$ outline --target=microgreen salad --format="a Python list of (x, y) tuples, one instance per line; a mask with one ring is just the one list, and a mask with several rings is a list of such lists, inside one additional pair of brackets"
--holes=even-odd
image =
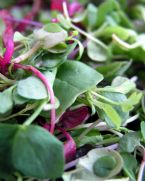
[(74, 181), (78, 180), (83, 181), (145, 181), (145, 176), (145, 84), (144, 80), (145, 74), (145, 47), (144, 43), (145, 37), (145, 1), (123, 0), (92, 1), (86, 0), (32, 0), (9, 0), (0, 2), (0, 114), (0, 181), (42, 181), (55, 180)]

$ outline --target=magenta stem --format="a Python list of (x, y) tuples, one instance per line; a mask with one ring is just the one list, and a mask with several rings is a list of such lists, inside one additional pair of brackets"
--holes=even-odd
[(73, 139), (70, 134), (65, 131), (66, 130), (62, 128), (57, 126), (57, 129), (61, 131), (65, 136), (67, 139), (66, 143), (64, 145), (64, 153), (66, 162), (70, 161), (75, 157), (76, 153), (76, 145)]
[(51, 118), (50, 133), (54, 134), (52, 133), (54, 133), (55, 125), (56, 116), (55, 109), (55, 99), (53, 90), (49, 82), (46, 78), (39, 70), (34, 67), (30, 65), (24, 65), (18, 64), (14, 64), (14, 66), (16, 69), (20, 69), (18, 68), (23, 69), (29, 71), (30, 71), (41, 80), (44, 84), (46, 88), (50, 95), (50, 102), (53, 106), (53, 108), (51, 110)]
[(10, 21), (5, 18), (6, 17), (12, 17), (8, 11), (6, 10), (1, 10), (0, 12), (0, 16), (2, 19), (5, 25), (5, 27), (6, 27), (2, 37), (4, 46), (5, 48), (6, 49), (4, 54), (2, 58), (1, 56), (0, 63), (0, 68), (1, 72), (5, 74), (6, 73), (8, 64), (10, 64), (12, 56), (13, 56), (14, 50), (14, 44), (13, 37), (14, 33), (13, 29), (13, 25)]
[(66, 132), (65, 129), (62, 128), (57, 126), (57, 129), (61, 131), (65, 136), (67, 139), (67, 140), (71, 140), (72, 138), (69, 133)]

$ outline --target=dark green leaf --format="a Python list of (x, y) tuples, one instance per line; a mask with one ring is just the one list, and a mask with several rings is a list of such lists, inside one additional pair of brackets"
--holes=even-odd
[(20, 172), (22, 175), (27, 176), (34, 177), (42, 179), (49, 178), (53, 179), (61, 176), (61, 175), (63, 171), (64, 161), (63, 146), (61, 142), (60, 142), (46, 130), (38, 126), (22, 126), (18, 125), (0, 124), (0, 175), (10, 174), (15, 171), (16, 172)]
[(43, 55), (42, 60), (43, 60), (42, 65), (42, 66), (52, 69), (52, 68), (60, 66), (60, 65), (66, 61), (68, 56), (73, 50), (76, 46), (77, 43), (73, 43), (73, 44), (67, 46), (67, 48), (65, 52), (63, 53), (56, 54), (48, 52), (48, 53)]
[(8, 176), (14, 172), (14, 169), (12, 164), (11, 155), (11, 148), (14, 134), (17, 132), (18, 126), (13, 126), (4, 124), (0, 124), (0, 178), (4, 178)]
[(116, 164), (116, 161), (114, 157), (110, 155), (105, 156), (101, 157), (100, 158), (96, 160), (93, 166), (93, 170), (96, 175), (100, 177), (105, 177), (109, 175), (111, 171), (115, 168)]
[(59, 115), (60, 116), (68, 107), (72, 105), (72, 104), (76, 99), (79, 95), (92, 88), (100, 82), (103, 78), (103, 76), (88, 66), (80, 62), (76, 62), (70, 61), (72, 62), (66, 62), (60, 66), (57, 73), (56, 78), (54, 85), (54, 91), (56, 96), (59, 100), (60, 102), (60, 106), (57, 110), (57, 115)]
[(39, 178), (55, 178), (60, 177), (63, 171), (64, 160), (63, 155), (63, 145), (53, 136), (47, 131), (40, 127), (36, 126), (30, 126), (26, 127), (20, 127), (16, 134), (15, 135), (13, 143), (12, 152), (12, 158), (15, 169), (20, 171), (23, 175), (28, 176)]

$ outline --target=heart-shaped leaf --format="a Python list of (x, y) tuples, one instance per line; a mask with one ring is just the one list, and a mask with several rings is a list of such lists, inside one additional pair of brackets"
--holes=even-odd
[(20, 172), (22, 175), (27, 176), (39, 178), (41, 179), (50, 178), (54, 179), (55, 178), (60, 177), (63, 171), (64, 163), (63, 144), (60, 142), (46, 130), (38, 126), (32, 126), (34, 125), (28, 126), (13, 125), (5, 124), (0, 124), (0, 171), (1, 175), (7, 174), (11, 174), (13, 172)]
[(60, 102), (60, 106), (57, 110), (57, 115), (60, 116), (76, 99), (79, 95), (92, 88), (100, 82), (103, 78), (103, 76), (99, 73), (88, 66), (80, 62), (74, 61), (76, 62), (70, 61), (72, 62), (66, 62), (59, 67), (54, 84), (54, 91), (56, 96), (59, 100)]

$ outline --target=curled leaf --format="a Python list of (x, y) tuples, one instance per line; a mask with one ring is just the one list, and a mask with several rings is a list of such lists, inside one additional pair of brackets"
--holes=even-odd
[[(116, 175), (120, 172), (123, 166), (123, 162), (122, 158), (119, 153), (113, 150), (103, 149), (105, 148), (99, 148), (101, 149), (96, 149), (92, 150), (85, 156), (79, 159), (77, 167), (77, 169), (69, 172), (65, 172), (63, 176), (64, 181), (74, 181), (78, 180), (85, 181), (91, 180), (92, 181), (106, 181), (106, 180), (110, 181), (107, 179), (111, 178)], [(112, 169), (110, 172), (106, 177), (100, 177), (96, 175), (95, 174), (93, 169), (94, 167), (95, 162), (99, 160), (100, 158), (100, 167), (101, 169), (102, 163), (101, 159), (104, 157), (110, 157), (111, 159), (111, 163), (113, 159), (113, 161), (115, 164), (114, 163)]]
[(88, 107), (84, 106), (81, 107), (74, 110), (69, 110), (64, 113), (61, 117), (60, 119), (60, 123), (61, 123), (63, 127), (68, 128), (73, 128), (84, 122), (89, 116), (89, 112)]

